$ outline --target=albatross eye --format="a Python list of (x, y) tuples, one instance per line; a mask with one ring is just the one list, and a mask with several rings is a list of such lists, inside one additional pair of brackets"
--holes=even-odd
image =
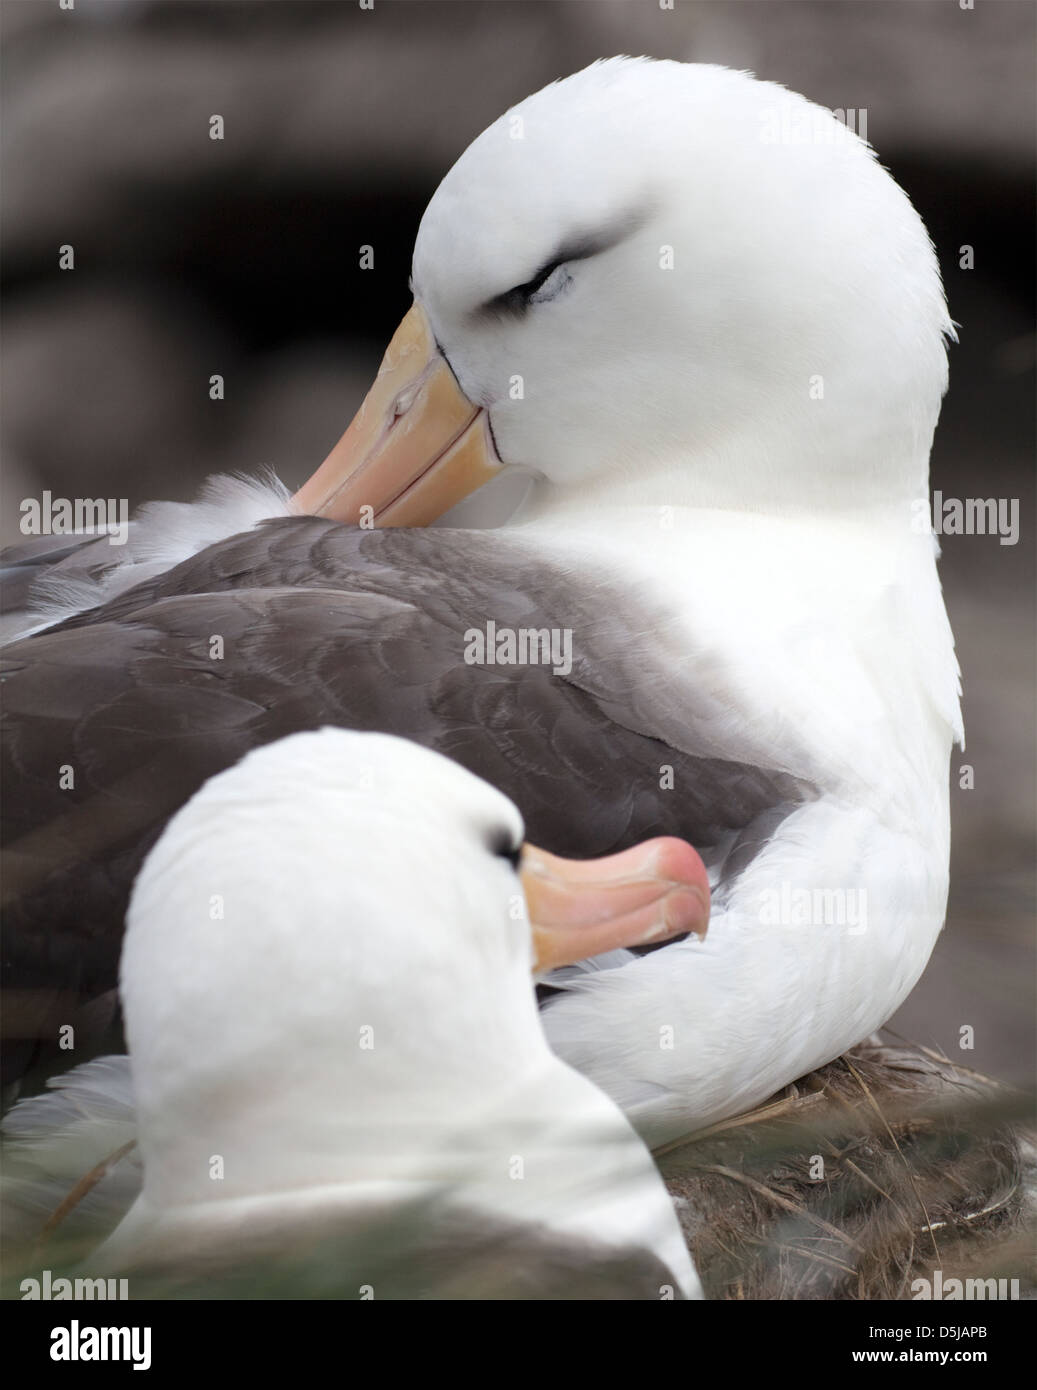
[(547, 302), (558, 297), (571, 282), (572, 278), (564, 261), (555, 260), (545, 266), (530, 280), (502, 294), (493, 302), (495, 307), (502, 307), (518, 312), (528, 309), (532, 305)]
[(547, 302), (555, 298), (565, 289), (572, 279), (564, 263), (557, 263), (546, 268), (539, 278), (528, 287), (526, 294), (526, 303), (533, 304)]
[(493, 847), (494, 856), (506, 858), (517, 872), (521, 861), (523, 848), (521, 841), (517, 846), (513, 843), (511, 834), (503, 830), (495, 840)]
[(591, 232), (575, 232), (565, 241), (557, 245), (554, 254), (528, 281), (494, 297), (482, 306), (483, 311), (495, 312), (506, 311), (516, 314), (524, 313), (534, 305), (550, 301), (560, 296), (574, 282), (569, 267), (575, 262), (587, 260), (609, 250), (638, 231), (652, 211), (651, 204), (643, 199), (636, 210), (618, 214), (606, 225), (597, 227)]

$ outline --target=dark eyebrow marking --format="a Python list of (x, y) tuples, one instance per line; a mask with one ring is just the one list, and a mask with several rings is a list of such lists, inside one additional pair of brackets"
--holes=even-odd
[(478, 315), (507, 313), (516, 314), (525, 312), (528, 307), (528, 298), (559, 265), (590, 258), (610, 249), (638, 230), (650, 216), (650, 209), (643, 208), (634, 213), (623, 214), (606, 227), (593, 233), (579, 234), (560, 244), (556, 252), (543, 262), (527, 281), (491, 298), (476, 311)]
[(495, 837), (490, 851), (497, 857), (508, 859), (513, 868), (517, 871), (522, 857), (524, 847), (521, 840), (517, 846), (513, 845), (511, 835), (506, 831)]

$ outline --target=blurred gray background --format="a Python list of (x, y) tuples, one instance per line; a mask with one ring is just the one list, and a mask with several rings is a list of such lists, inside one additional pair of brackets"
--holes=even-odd
[[(1036, 8), (1027, 0), (980, 0), (964, 11), (956, 0), (677, 0), (672, 12), (649, 0), (381, 0), (368, 13), (352, 0), (77, 0), (69, 13), (54, 0), (3, 0), (3, 541), (18, 539), (18, 502), (48, 487), (56, 495), (190, 498), (208, 473), (272, 465), (288, 484), (299, 484), (325, 455), (355, 408), (406, 305), (410, 254), (420, 214), (441, 176), (469, 141), (512, 102), (599, 57), (627, 53), (724, 63), (779, 81), (832, 108), (867, 108), (869, 138), (923, 215), (936, 242), (961, 343), (951, 353), (951, 388), (936, 441), (933, 484), (951, 496), (1019, 497), (1022, 538), (1013, 548), (992, 537), (945, 537), (942, 573), (963, 670), (968, 751), (953, 761), (974, 766), (975, 789), (953, 789), (953, 880), (948, 925), (922, 983), (892, 1022), (900, 1033), (996, 1075), (1032, 1085), (1034, 1069), (1034, 563), (1033, 78)], [(58, 271), (58, 246), (75, 246), (75, 272)], [(357, 247), (375, 246), (375, 271), (359, 271)], [(226, 377), (226, 400), (209, 401), (210, 374)], [(207, 138), (211, 114), (225, 117), (226, 139)], [(975, 1051), (958, 1050), (959, 1028), (974, 1026)], [(975, 247), (975, 269), (959, 269), (959, 246)]]

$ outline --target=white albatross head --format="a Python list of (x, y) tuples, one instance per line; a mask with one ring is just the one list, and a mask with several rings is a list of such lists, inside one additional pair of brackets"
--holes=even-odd
[[(549, 1052), (537, 1010), (530, 969), (546, 954), (549, 963), (644, 938), (661, 939), (693, 924), (704, 931), (708, 886), (699, 856), (681, 841), (657, 840), (606, 860), (571, 864), (522, 845), (522, 817), (507, 798), (447, 758), (391, 736), (326, 729), (294, 735), (249, 753), (238, 765), (212, 778), (172, 819), (138, 875), (129, 908), (121, 969), (121, 988), (145, 1175), (141, 1207), (129, 1223), (131, 1233), (146, 1213), (201, 1212), (214, 1202), (268, 1199), (271, 1194), (439, 1183), (508, 1218), (543, 1220), (558, 1228), (602, 1225), (633, 1241), (645, 1191), (670, 1243), (672, 1213), (645, 1153), (618, 1108)], [(528, 1181), (515, 1182), (508, 1163), (524, 1153)]]
[(951, 334), (936, 258), (920, 217), (868, 146), (830, 113), (775, 84), (717, 66), (618, 57), (600, 62), (527, 98), (481, 133), (446, 175), (425, 212), (414, 249), (414, 305), (386, 354), (380, 376), (350, 431), (295, 499), (301, 509), (355, 521), (366, 503), (377, 525), (425, 524), (507, 466), (540, 477), (541, 506), (574, 493), (588, 506), (607, 501), (788, 511), (898, 504), (925, 493), (929, 450), (947, 378), (945, 336)]

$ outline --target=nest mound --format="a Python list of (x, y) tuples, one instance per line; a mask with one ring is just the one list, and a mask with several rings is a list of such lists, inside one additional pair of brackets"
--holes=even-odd
[(908, 1299), (927, 1296), (919, 1280), (980, 1279), (1019, 1279), (1019, 1297), (1033, 1292), (1032, 1256), (1037, 1185), (1037, 1154), (1024, 1125), (1031, 1109), (1026, 1097), (922, 1047), (871, 1040), (790, 1086), (764, 1106), (657, 1151), (656, 1158), (679, 1209), (682, 1226), (709, 1299)]

